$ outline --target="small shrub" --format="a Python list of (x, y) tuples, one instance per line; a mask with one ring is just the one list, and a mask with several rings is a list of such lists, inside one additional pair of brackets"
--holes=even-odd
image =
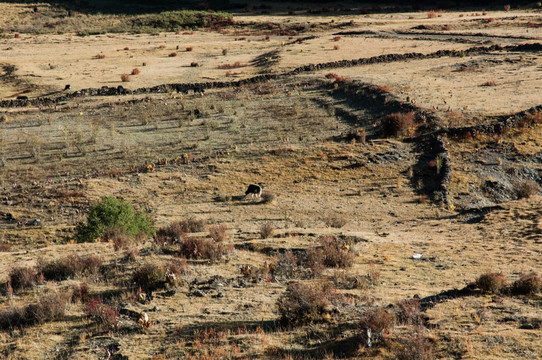
[(128, 51), (129, 49), (129, 47), (124, 47), (123, 50)]
[(98, 323), (106, 328), (111, 329), (117, 329), (117, 321), (119, 313), (119, 310), (115, 309), (109, 305), (103, 303), (101, 299), (93, 297), (89, 299), (85, 307), (85, 312), (88, 316), (92, 318)]
[(264, 223), (260, 228), (260, 234), (262, 239), (266, 239), (273, 236), (274, 232), (274, 228), (272, 224), (270, 223)]
[(498, 294), (505, 288), (507, 282), (505, 276), (501, 273), (493, 272), (489, 272), (481, 275), (476, 281), (476, 285), (481, 291), (485, 293)]
[(95, 205), (91, 209), (87, 217), (86, 223), (80, 222), (76, 228), (76, 239), (80, 242), (88, 242), (93, 241), (100, 237), (103, 237), (106, 232), (111, 230), (116, 229), (130, 236), (135, 236), (141, 233), (151, 237), (155, 231), (151, 220), (141, 213), (136, 213), (133, 209), (132, 205), (123, 199), (119, 199), (112, 197), (104, 197)]
[(338, 45), (334, 45), (334, 50), (339, 50), (340, 48), (340, 46)]
[(535, 271), (527, 274), (521, 275), (519, 279), (514, 282), (511, 287), (511, 293), (517, 295), (532, 295), (536, 293), (541, 290), (542, 286), (542, 281), (539, 275)]
[(381, 122), (381, 130), (384, 136), (391, 137), (391, 136), (395, 137), (404, 135), (410, 133), (414, 130), (416, 125), (414, 112), (410, 112), (408, 113), (396, 113), (390, 114), (384, 117)]
[(202, 66), (197, 62), (191, 62), (190, 66), (193, 67), (197, 67)]
[(106, 56), (103, 54), (98, 54), (93, 57), (96, 59), (104, 59)]
[(169, 54), (168, 57), (176, 57), (178, 55), (177, 52), (173, 52)]
[(274, 264), (273, 274), (276, 279), (285, 279), (305, 278), (309, 278), (313, 276), (313, 272), (310, 270), (301, 266), (301, 261), (291, 250), (287, 250), (281, 253), (277, 253), (276, 260)]
[(170, 245), (177, 242), (180, 242), (181, 238), (184, 236), (185, 232), (179, 222), (174, 222), (165, 227), (159, 228), (156, 233), (155, 241), (160, 245)]
[(504, 5), (504, 9), (506, 12), (510, 11), (511, 7), (508, 3), (507, 5)]
[(133, 275), (133, 280), (137, 286), (141, 287), (145, 291), (153, 291), (164, 286), (165, 282), (165, 269), (163, 265), (159, 264), (151, 263), (147, 263), (136, 269)]
[(130, 74), (121, 74), (121, 81), (124, 82), (130, 82)]
[(101, 268), (103, 264), (101, 259), (97, 256), (93, 256), (91, 255), (82, 257), (76, 254), (73, 254), (66, 257), (48, 262), (40, 260), (38, 262), (38, 270), (45, 280), (60, 281), (75, 277), (81, 274), (96, 274)]
[(131, 75), (136, 75), (140, 74), (140, 69), (136, 68), (134, 68), (131, 73)]
[(322, 247), (324, 256), (323, 264), (328, 267), (336, 267), (347, 268), (352, 266), (354, 259), (355, 255), (353, 251), (349, 242), (339, 239), (331, 235), (326, 236), (322, 236), (318, 239)]
[(0, 329), (8, 330), (36, 324), (42, 324), (46, 322), (56, 320), (60, 318), (64, 315), (66, 304), (64, 294), (54, 293), (49, 294), (41, 295), (37, 303), (31, 304), (24, 307), (13, 307), (0, 311)]
[(497, 83), (494, 81), (486, 81), (486, 82), (481, 85), (483, 86), (492, 87), (497, 86)]
[(226, 49), (222, 49), (222, 55), (226, 56), (228, 52), (228, 50)]
[(261, 196), (262, 202), (264, 204), (272, 204), (275, 200), (275, 196), (273, 193), (267, 192), (263, 192)]
[(432, 10), (433, 11), (428, 12), (427, 15), (428, 18), (436, 18), (437, 16), (436, 12)]
[(204, 239), (191, 237), (183, 237), (180, 244), (179, 256), (189, 259), (208, 259), (214, 261), (221, 259), (224, 256), (233, 251), (233, 247), (228, 244), (228, 245), (208, 239)]
[(113, 246), (116, 252), (117, 251), (131, 247), (133, 243), (133, 239), (129, 236), (123, 233), (118, 229), (113, 229), (106, 232), (103, 237), (104, 241), (113, 243)]
[(347, 223), (347, 219), (341, 214), (330, 214), (323, 219), (326, 226), (336, 228), (341, 228)]
[(340, 36), (336, 36), (331, 40), (336, 41), (338, 41), (342, 39), (342, 37)]
[(293, 283), (289, 284), (285, 293), (279, 297), (277, 304), (278, 310), (282, 321), (289, 325), (296, 325), (321, 321), (325, 319), (325, 315), (329, 313), (329, 307), (337, 298), (336, 289), (330, 282), (320, 282), (311, 284)]
[(248, 66), (248, 64), (244, 64), (237, 61), (238, 62), (236, 62), (232, 64), (226, 64), (218, 65), (217, 68), (220, 69), (232, 69), (237, 68), (244, 67)]
[(420, 306), (419, 301), (415, 299), (411, 300), (407, 300), (401, 301), (395, 304), (395, 313), (398, 324), (409, 325), (422, 325), (423, 321), (422, 312)]
[(394, 322), (394, 318), (392, 314), (382, 307), (376, 307), (366, 311), (359, 323), (360, 336), (364, 344), (370, 345), (384, 340), (389, 334)]
[(528, 198), (535, 195), (539, 192), (540, 188), (537, 182), (531, 180), (528, 180), (524, 181), (518, 181), (513, 184), (514, 186), (515, 192), (518, 199)]
[(435, 359), (434, 349), (432, 344), (429, 340), (424, 334), (425, 329), (421, 326), (416, 326), (413, 332), (410, 332), (408, 337), (400, 340), (401, 346), (396, 354), (396, 360), (431, 360)]
[(189, 46), (191, 47), (186, 47), (186, 51), (189, 52), (193, 51), (193, 47)]
[(89, 288), (88, 284), (83, 282), (83, 283), (76, 284), (72, 285), (71, 290), (71, 299), (72, 303), (80, 302), (85, 303), (89, 300)]
[(27, 267), (13, 267), (8, 275), (9, 279), (9, 283), (14, 291), (29, 289), (33, 287), (38, 281), (38, 277), (36, 272), (34, 269)]
[(214, 241), (221, 242), (225, 240), (226, 240), (226, 232), (227, 228), (226, 224), (221, 224), (219, 225), (213, 225), (208, 227), (209, 235)]

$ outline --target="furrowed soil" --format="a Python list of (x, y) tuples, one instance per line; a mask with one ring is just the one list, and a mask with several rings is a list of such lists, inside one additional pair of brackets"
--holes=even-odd
[[(542, 208), (540, 193), (542, 161), (541, 67), (542, 27), (539, 8), (521, 10), (367, 11), (371, 6), (333, 9), (302, 6), (296, 10), (281, 5), (234, 12), (231, 25), (155, 33), (109, 32), (99, 35), (77, 36), (92, 23), (109, 30), (123, 21), (121, 15), (74, 14), (42, 4), (0, 3), (0, 18), (5, 24), (0, 43), (0, 358), (13, 359), (275, 359), (366, 358), (389, 359), (536, 359), (542, 354), (540, 286), (527, 296), (511, 291), (485, 293), (474, 282), (484, 273), (502, 272), (510, 285), (526, 274), (541, 272)], [(156, 237), (137, 236), (125, 247), (103, 238), (90, 243), (77, 243), (75, 228), (103, 196), (121, 197), (152, 219), (157, 230), (187, 219), (201, 220), (203, 228), (164, 244)], [(11, 289), (10, 274), (15, 267), (31, 268), (76, 254), (97, 256), (103, 264), (96, 273), (81, 273), (58, 280), (43, 278), (27, 289)], [(283, 320), (278, 302), (291, 284), (304, 284), (313, 289), (325, 282), (333, 283), (333, 301), (296, 324)], [(139, 290), (132, 276), (146, 264), (168, 264), (175, 261), (186, 265), (173, 282), (152, 291)], [(184, 238), (211, 241), (213, 228), (224, 224), (225, 236), (216, 242), (231, 250), (217, 259), (181, 259), (179, 242)], [(58, 292), (67, 303), (62, 315), (32, 324), (17, 323), (14, 313)], [(337, 240), (339, 253), (353, 256), (351, 267), (311, 266), (307, 263), (321, 247), (321, 238)], [(367, 323), (377, 308), (396, 318), (367, 338)], [(385, 122), (398, 113), (413, 121), (401, 124), (399, 134), (385, 134)], [(249, 184), (264, 184), (262, 197), (244, 196)], [(84, 283), (93, 301), (72, 294)], [(407, 300), (414, 307), (407, 322), (400, 310)], [(89, 310), (94, 301), (105, 306), (100, 318)], [(137, 322), (142, 313), (148, 315), (149, 323)]]

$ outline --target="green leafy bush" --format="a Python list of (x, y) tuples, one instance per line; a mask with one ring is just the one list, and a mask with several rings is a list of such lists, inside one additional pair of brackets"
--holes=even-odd
[(135, 212), (131, 204), (125, 200), (112, 197), (103, 197), (91, 210), (87, 217), (86, 223), (80, 222), (76, 229), (76, 239), (80, 242), (91, 242), (104, 235), (108, 231), (116, 229), (130, 236), (135, 236), (142, 232), (149, 236), (153, 236), (155, 231), (152, 221), (143, 214)]

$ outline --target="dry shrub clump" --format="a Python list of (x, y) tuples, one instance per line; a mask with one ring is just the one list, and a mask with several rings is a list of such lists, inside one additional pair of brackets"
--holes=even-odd
[(341, 228), (349, 221), (341, 214), (330, 214), (323, 219), (326, 225), (326, 226), (336, 228)]
[(330, 282), (320, 282), (316, 283), (305, 284), (301, 283), (291, 283), (287, 288), (286, 292), (278, 299), (277, 304), (278, 310), (282, 321), (289, 325), (295, 325), (321, 321), (327, 319), (332, 309), (332, 304), (338, 300), (338, 296), (335, 288)]
[(181, 240), (179, 254), (182, 257), (189, 259), (206, 259), (214, 261), (218, 260), (233, 251), (233, 246), (230, 244), (225, 244), (221, 242), (214, 241), (210, 239), (190, 237), (183, 237)]
[(27, 267), (13, 267), (8, 276), (9, 280), (8, 281), (14, 291), (22, 290), (31, 288), (39, 282), (39, 278), (38, 275), (34, 269)]
[(381, 121), (381, 130), (383, 135), (387, 137), (394, 137), (408, 135), (412, 135), (416, 127), (416, 121), (414, 112), (410, 112), (406, 113), (396, 113), (390, 114), (384, 117)]
[(266, 239), (273, 236), (274, 232), (274, 228), (272, 224), (270, 223), (264, 223), (260, 228), (260, 235), (262, 239)]
[(419, 302), (416, 298), (411, 300), (404, 300), (397, 303), (394, 306), (396, 319), (399, 324), (408, 325), (422, 325), (423, 321), (422, 313)]
[(236, 62), (232, 64), (226, 64), (218, 65), (217, 68), (220, 69), (231, 69), (245, 67), (249, 65), (247, 64), (241, 63), (237, 61), (238, 62)]
[(485, 293), (497, 294), (502, 292), (505, 288), (507, 284), (506, 278), (503, 273), (493, 272), (488, 272), (481, 275), (476, 281), (476, 286)]
[(389, 334), (394, 324), (394, 317), (392, 313), (382, 307), (376, 307), (368, 310), (363, 314), (359, 324), (359, 333), (363, 343), (370, 347), (373, 344), (385, 340)]
[(171, 223), (165, 227), (158, 229), (155, 239), (160, 245), (165, 243), (170, 244), (175, 242), (179, 242), (182, 237), (187, 233), (192, 233), (203, 232), (206, 226), (206, 222), (200, 219), (196, 219), (191, 217), (180, 221)]
[(89, 287), (87, 283), (83, 282), (81, 283), (72, 285), (71, 290), (71, 302), (73, 303), (80, 302), (84, 303), (88, 302), (89, 298)]
[(85, 306), (85, 312), (88, 316), (92, 318), (99, 324), (105, 328), (110, 329), (117, 329), (117, 321), (119, 313), (118, 309), (102, 302), (100, 298), (93, 297), (88, 300)]
[(129, 248), (133, 245), (133, 239), (129, 236), (123, 232), (118, 229), (113, 229), (105, 232), (103, 240), (112, 243), (115, 250), (116, 251)]
[(121, 81), (124, 82), (129, 82), (130, 80), (130, 74), (121, 74)]
[(221, 242), (227, 239), (226, 232), (227, 228), (227, 224), (221, 224), (219, 225), (213, 225), (208, 227), (209, 235), (213, 240), (217, 242)]
[(131, 75), (136, 75), (140, 74), (140, 69), (138, 68), (134, 68), (131, 73)]
[(106, 56), (103, 54), (98, 54), (93, 57), (96, 59), (104, 59)]
[(322, 247), (310, 250), (307, 254), (307, 260), (311, 268), (315, 267), (319, 262), (326, 267), (341, 268), (348, 268), (352, 266), (355, 256), (354, 252), (349, 241), (339, 239), (331, 235), (321, 236), (319, 240), (321, 246)]
[(169, 54), (168, 57), (176, 57), (178, 55), (177, 52), (173, 52)]
[(90, 256), (80, 256), (76, 254), (73, 254), (66, 257), (48, 262), (41, 260), (38, 261), (38, 272), (43, 275), (44, 280), (51, 280), (60, 281), (75, 277), (75, 276), (83, 274), (95, 274), (102, 268), (103, 262), (98, 256), (88, 255)]
[(135, 284), (145, 291), (153, 291), (164, 286), (166, 279), (165, 277), (166, 271), (165, 267), (161, 264), (151, 263), (146, 263), (136, 269), (133, 275), (133, 280)]
[(37, 303), (31, 304), (24, 307), (13, 307), (0, 311), (0, 329), (6, 330), (37, 324), (41, 324), (50, 321), (56, 320), (60, 318), (64, 315), (66, 305), (65, 296), (59, 293), (52, 293), (41, 295)]
[(321, 270), (320, 268), (316, 269), (310, 269), (302, 266), (303, 261), (290, 250), (285, 250), (287, 251), (277, 253), (275, 262), (274, 263), (273, 275), (275, 279), (292, 279), (296, 278), (303, 279), (312, 277)]
[(521, 275), (520, 278), (513, 283), (510, 290), (511, 293), (517, 295), (532, 295), (540, 291), (542, 287), (542, 281), (540, 276), (535, 272), (530, 273)]
[(526, 180), (528, 181), (519, 181), (514, 183), (515, 192), (518, 199), (528, 198), (537, 194), (540, 190), (540, 188), (537, 182), (530, 180)]
[(429, 340), (424, 334), (425, 329), (421, 326), (416, 326), (413, 332), (411, 332), (409, 337), (404, 338), (400, 340), (402, 346), (398, 350), (396, 353), (396, 359), (401, 360), (430, 360), (435, 359), (434, 349), (432, 344)]
[(264, 204), (270, 204), (274, 202), (275, 200), (275, 196), (273, 193), (267, 192), (263, 192), (261, 196), (263, 205)]

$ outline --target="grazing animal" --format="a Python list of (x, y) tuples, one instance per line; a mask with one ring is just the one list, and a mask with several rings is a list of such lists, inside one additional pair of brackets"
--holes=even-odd
[(262, 192), (263, 186), (264, 185), (260, 183), (258, 184), (250, 184), (248, 187), (248, 188), (245, 193), (245, 196), (248, 196), (250, 193), (252, 198), (255, 197), (253, 196), (260, 197)]
[(28, 97), (26, 96), (17, 96), (17, 98), (15, 99), (20, 100), (28, 100)]
[(204, 95), (205, 91), (202, 87), (196, 87), (194, 89), (193, 88), (194, 94), (198, 94), (198, 93), (202, 96)]
[(71, 89), (71, 85), (70, 84), (66, 84), (68, 85), (65, 85), (64, 91), (70, 90)]

